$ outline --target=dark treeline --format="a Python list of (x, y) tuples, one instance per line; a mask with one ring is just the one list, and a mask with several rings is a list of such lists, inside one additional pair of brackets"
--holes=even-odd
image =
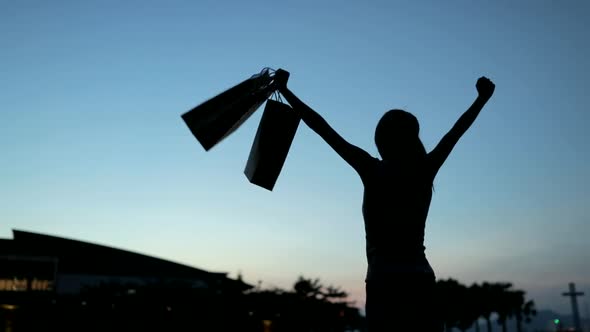
[(300, 276), (294, 284), (292, 289), (286, 290), (275, 288), (263, 290), (258, 288), (250, 291), (246, 295), (249, 308), (249, 314), (261, 320), (267, 329), (259, 331), (348, 331), (364, 329), (364, 320), (354, 302), (348, 302), (348, 293), (335, 286), (324, 286), (319, 279), (310, 279)]
[[(364, 330), (364, 321), (352, 302), (346, 302), (348, 294), (336, 287), (324, 287), (318, 279), (307, 279), (300, 276), (291, 291), (277, 289), (250, 291), (251, 301), (260, 316), (273, 322), (273, 328), (268, 331), (344, 331), (348, 328)], [(437, 280), (437, 288), (439, 303), (439, 314), (448, 332), (455, 328), (464, 331), (475, 326), (476, 332), (480, 330), (478, 322), (480, 318), (485, 319), (488, 332), (492, 331), (492, 324), (496, 323), (506, 332), (508, 319), (514, 319), (517, 332), (522, 331), (523, 324), (528, 323), (536, 313), (534, 302), (525, 298), (525, 291), (513, 289), (511, 283), (475, 283), (470, 286), (466, 286), (453, 279)]]
[(492, 316), (501, 327), (503, 332), (507, 332), (507, 320), (513, 318), (516, 323), (516, 330), (520, 332), (524, 323), (528, 323), (536, 313), (534, 302), (530, 300), (526, 300), (524, 291), (512, 289), (512, 283), (494, 283), (484, 282), (479, 284), (475, 283), (470, 286), (464, 285), (453, 279), (437, 280), (437, 289), (439, 293), (440, 305), (440, 314), (448, 331), (455, 327), (464, 332), (472, 326), (479, 332), (478, 318), (485, 319), (488, 332), (492, 332)]
[[(192, 288), (181, 283), (171, 285), (155, 284), (141, 286), (128, 284), (102, 284), (86, 289), (80, 294), (55, 298), (38, 299), (30, 303), (21, 305), (18, 310), (10, 312), (10, 330), (15, 332), (39, 330), (130, 331), (248, 331), (264, 332), (323, 331), (337, 332), (365, 330), (365, 322), (356, 303), (349, 301), (347, 293), (338, 287), (323, 285), (319, 279), (311, 279), (300, 276), (290, 289), (271, 288), (266, 290), (258, 287), (242, 292), (203, 288)], [(487, 331), (492, 331), (492, 324), (499, 323), (506, 332), (507, 319), (514, 318), (517, 330), (535, 314), (534, 303), (526, 300), (524, 291), (513, 289), (510, 283), (484, 283), (465, 286), (452, 279), (437, 281), (440, 302), (438, 311), (448, 331), (457, 328), (464, 331), (473, 326), (478, 330), (477, 319), (482, 318), (487, 319)], [(0, 322), (8, 317), (3, 314)]]

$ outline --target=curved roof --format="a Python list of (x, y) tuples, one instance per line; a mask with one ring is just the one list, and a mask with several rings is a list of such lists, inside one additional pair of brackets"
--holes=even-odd
[(242, 284), (245, 289), (253, 287), (244, 283), (240, 280), (227, 279), (227, 273), (208, 272), (197, 268), (134, 252), (76, 240), (18, 230), (13, 230), (13, 240), (0, 240), (0, 255), (9, 255), (40, 257), (56, 257), (58, 262), (58, 273), (109, 275), (126, 276), (138, 276), (170, 278), (198, 278), (204, 280), (221, 280), (225, 282), (236, 282)]

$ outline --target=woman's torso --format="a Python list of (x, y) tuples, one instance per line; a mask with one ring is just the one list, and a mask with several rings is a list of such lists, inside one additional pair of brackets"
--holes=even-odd
[(420, 165), (406, 166), (392, 164), (384, 161), (376, 160), (370, 178), (364, 179), (363, 214), (365, 225), (367, 247), (368, 271), (367, 280), (380, 278), (392, 273), (433, 273), (424, 253), (424, 230), (432, 195), (432, 179), (430, 178), (426, 161)]

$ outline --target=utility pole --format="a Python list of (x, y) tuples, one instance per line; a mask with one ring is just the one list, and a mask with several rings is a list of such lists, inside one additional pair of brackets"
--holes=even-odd
[(572, 309), (572, 313), (575, 331), (578, 332), (582, 332), (580, 321), (577, 299), (578, 296), (582, 296), (585, 294), (582, 292), (576, 292), (575, 285), (574, 283), (569, 283), (569, 292), (565, 292), (561, 295), (566, 296), (570, 297), (571, 301)]
[(585, 319), (586, 325), (585, 323), (588, 332), (590, 332), (590, 312), (588, 304), (588, 302), (585, 302)]

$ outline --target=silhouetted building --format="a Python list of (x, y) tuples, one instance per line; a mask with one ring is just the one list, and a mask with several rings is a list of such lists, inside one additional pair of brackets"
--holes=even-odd
[(85, 288), (114, 283), (143, 286), (151, 284), (170, 285), (183, 285), (190, 288), (201, 288), (214, 290), (219, 293), (226, 292), (240, 292), (254, 287), (241, 281), (228, 278), (226, 273), (215, 273), (141, 254), (90, 243), (35, 233), (13, 230), (13, 240), (0, 239), (0, 291), (4, 300), (7, 293), (55, 293), (59, 295), (77, 295)]
[[(228, 278), (226, 273), (211, 272), (149, 256), (96, 244), (17, 230), (13, 230), (13, 239), (0, 239), (0, 324), (8, 312), (18, 312), (22, 319), (14, 318), (21, 326), (42, 315), (60, 316), (60, 321), (55, 321), (56, 325), (80, 326), (94, 320), (103, 323), (109, 319), (118, 325), (122, 319), (140, 318), (144, 321), (164, 321), (174, 310), (175, 320), (183, 312), (182, 319), (195, 321), (208, 319), (209, 326), (227, 315), (235, 315), (235, 310), (227, 307), (226, 303), (231, 302), (245, 291), (254, 287), (239, 280)], [(85, 320), (69, 324), (73, 316)], [(124, 312), (123, 316), (115, 316), (115, 311)], [(17, 332), (24, 328), (10, 328)]]

